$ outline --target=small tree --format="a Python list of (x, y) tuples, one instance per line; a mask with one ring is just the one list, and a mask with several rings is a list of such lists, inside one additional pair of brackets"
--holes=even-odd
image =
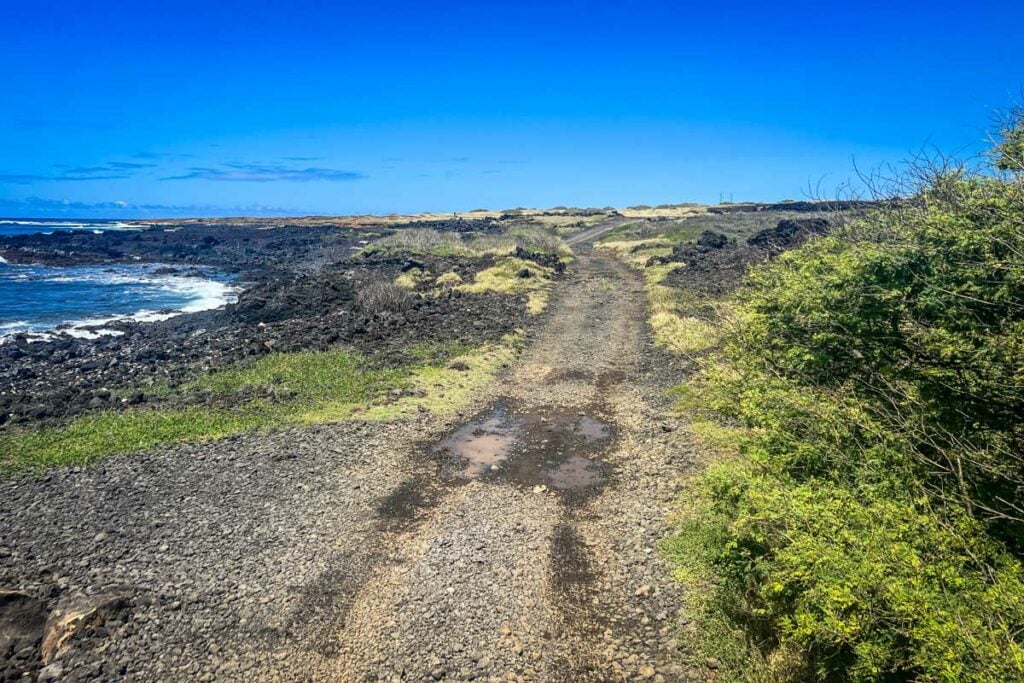
[(1014, 172), (1024, 172), (1024, 105), (1016, 105), (1007, 112), (998, 135), (995, 147), (996, 165), (999, 169)]

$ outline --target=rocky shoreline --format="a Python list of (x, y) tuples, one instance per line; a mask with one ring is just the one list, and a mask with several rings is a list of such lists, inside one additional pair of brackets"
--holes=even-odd
[[(119, 321), (102, 325), (119, 333), (86, 340), (63, 335), (37, 342), (26, 335), (11, 335), (0, 346), (0, 430), (69, 418), (93, 410), (111, 410), (152, 403), (201, 403), (232, 400), (200, 393), (186, 394), (151, 391), (153, 386), (177, 386), (201, 373), (274, 352), (321, 350), (344, 344), (388, 366), (404, 362), (403, 349), (411, 343), (479, 343), (496, 340), (525, 324), (527, 316), (522, 296), (467, 294), (450, 287), (382, 308), (359, 301), (359, 294), (375, 283), (390, 282), (412, 267), (436, 273), (454, 272), (467, 281), (494, 262), (492, 258), (442, 257), (362, 250), (383, 232), (344, 228), (261, 228), (218, 226), (164, 226), (143, 230), (0, 237), (0, 255), (12, 263), (39, 263), (57, 266), (147, 261), (168, 264), (168, 273), (208, 266), (236, 274), (243, 287), (237, 302), (216, 310), (179, 315), (160, 322)], [(495, 220), (482, 220), (478, 226), (482, 232), (493, 231)], [(518, 254), (550, 265), (552, 256)], [(470, 221), (460, 220), (452, 229), (463, 233)], [(445, 229), (445, 222), (438, 222), (433, 229)]]

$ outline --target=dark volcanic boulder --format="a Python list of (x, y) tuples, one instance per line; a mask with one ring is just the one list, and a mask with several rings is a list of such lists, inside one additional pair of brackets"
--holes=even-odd
[(796, 246), (802, 243), (812, 236), (823, 234), (828, 231), (829, 223), (826, 219), (817, 218), (795, 220), (789, 219), (781, 220), (776, 227), (760, 231), (747, 240), (750, 246), (770, 251), (782, 251)]
[(698, 248), (705, 249), (721, 249), (728, 245), (728, 239), (725, 235), (709, 230), (704, 230), (701, 234), (697, 241)]
[(517, 246), (513, 256), (519, 259), (532, 261), (541, 266), (551, 268), (556, 272), (560, 273), (565, 271), (565, 265), (561, 260), (558, 254), (549, 252), (536, 251), (525, 249), (521, 246)]
[(320, 315), (350, 304), (354, 299), (354, 289), (352, 283), (340, 278), (328, 278), (321, 275), (302, 275), (289, 278), (261, 283), (242, 292), (236, 304), (228, 306), (223, 313), (235, 321), (250, 324), (272, 322), (303, 317)]

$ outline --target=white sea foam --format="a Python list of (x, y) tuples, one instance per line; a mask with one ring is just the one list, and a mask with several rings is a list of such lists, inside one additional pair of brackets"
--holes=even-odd
[(141, 230), (143, 226), (116, 221), (85, 222), (77, 221), (70, 221), (16, 220), (6, 219), (0, 221), (0, 234), (6, 234), (11, 233), (13, 228), (13, 234), (34, 234), (51, 235), (56, 231), (87, 231), (98, 234), (108, 231), (136, 231)]
[(96, 339), (103, 336), (121, 336), (125, 332), (118, 330), (100, 328), (96, 329), (81, 329), (77, 327), (72, 327), (60, 331), (63, 333), (73, 337), (87, 339)]
[(134, 228), (131, 224), (118, 221), (104, 222), (105, 221), (87, 223), (72, 221), (51, 221), (29, 220), (17, 220), (5, 219), (0, 221), (0, 225), (38, 226), (65, 229), (96, 228), (113, 229), (117, 229)]
[(127, 321), (146, 323), (163, 321), (178, 315), (216, 309), (237, 301), (240, 288), (230, 284), (200, 277), (171, 275), (134, 274), (121, 271), (108, 272), (104, 269), (94, 268), (82, 270), (71, 275), (61, 274), (48, 277), (46, 271), (41, 274), (17, 274), (14, 279), (21, 280), (44, 280), (54, 282), (91, 282), (120, 285), (145, 285), (176, 293), (185, 303), (174, 309), (159, 310), (141, 309), (130, 314), (68, 321), (59, 325), (52, 330), (44, 331), (24, 321), (18, 321), (0, 324), (0, 345), (14, 334), (25, 333), (30, 341), (52, 340), (56, 335), (63, 334), (79, 338), (92, 339), (107, 335), (116, 336), (124, 335), (124, 331), (103, 327), (113, 323)]

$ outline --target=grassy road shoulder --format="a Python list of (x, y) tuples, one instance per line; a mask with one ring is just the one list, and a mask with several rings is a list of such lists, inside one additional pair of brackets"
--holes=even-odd
[(269, 430), (287, 426), (353, 419), (393, 419), (421, 409), (445, 413), (467, 403), (473, 391), (492, 379), (512, 358), (521, 345), (521, 335), (510, 335), (500, 342), (470, 348), (456, 345), (409, 348), (409, 363), (398, 367), (381, 366), (350, 349), (270, 355), (249, 363), (210, 374), (169, 392), (187, 395), (202, 391), (213, 397), (207, 404), (168, 409), (144, 408), (100, 412), (76, 418), (62, 426), (0, 434), (0, 469), (8, 471), (39, 469), (55, 465), (86, 462), (117, 453), (150, 449), (167, 444), (204, 441), (252, 430)]

